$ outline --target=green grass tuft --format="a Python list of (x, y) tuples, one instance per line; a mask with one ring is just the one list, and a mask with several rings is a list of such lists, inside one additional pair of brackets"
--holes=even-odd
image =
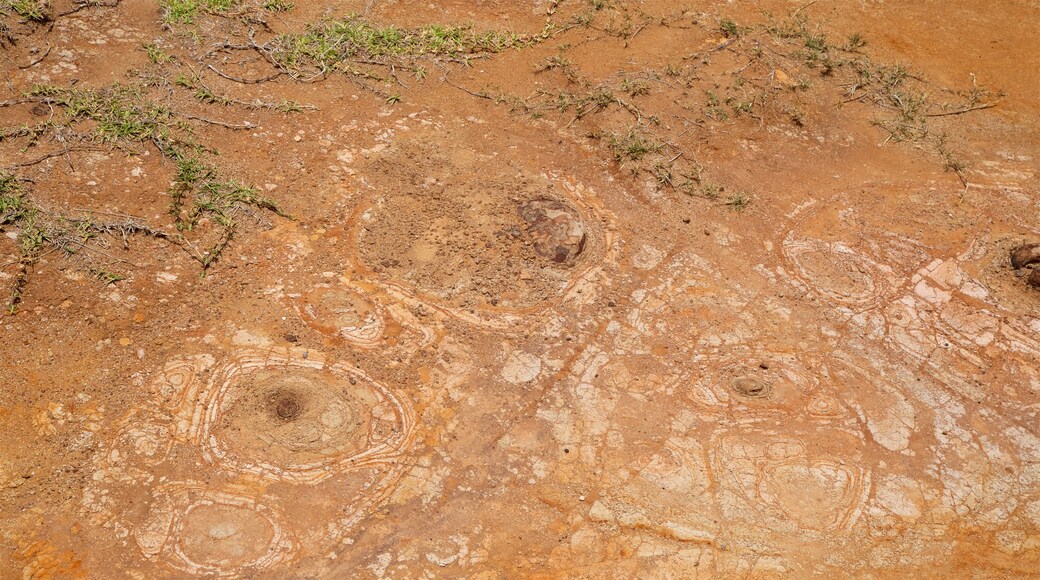
[(50, 20), (49, 8), (47, 0), (0, 0), (0, 13), (13, 13), (27, 21), (41, 23)]
[(239, 5), (240, 0), (160, 0), (163, 17), (163, 21), (168, 24), (193, 24), (200, 14), (205, 12), (216, 13), (226, 13)]
[(614, 133), (610, 135), (609, 147), (616, 161), (621, 164), (627, 161), (637, 161), (649, 154), (660, 151), (661, 145), (635, 129), (631, 129), (626, 133)]
[(313, 25), (302, 33), (282, 35), (273, 40), (268, 53), (276, 64), (285, 71), (295, 75), (307, 70), (326, 73), (348, 66), (352, 63), (373, 64), (388, 64), (405, 62), (424, 57), (437, 56), (457, 57), (482, 53), (491, 53), (524, 46), (536, 40), (512, 33), (478, 32), (467, 26), (453, 26), (433, 25), (413, 29), (374, 25), (357, 16), (353, 16), (340, 20), (330, 20)]
[[(124, 241), (132, 234), (142, 234), (172, 242), (189, 252), (206, 269), (215, 262), (229, 243), (236, 229), (236, 215), (241, 209), (250, 207), (272, 211), (285, 216), (274, 201), (261, 195), (257, 188), (226, 177), (208, 158), (214, 153), (196, 141), (190, 127), (171, 109), (148, 98), (143, 86), (115, 85), (98, 89), (36, 85), (24, 95), (27, 100), (48, 104), (55, 112), (55, 119), (43, 125), (0, 131), (0, 139), (25, 138), (32, 147), (40, 135), (60, 131), (79, 140), (103, 142), (132, 153), (135, 145), (150, 144), (175, 165), (175, 176), (170, 191), (172, 201), (170, 211), (177, 233), (169, 234), (152, 228), (128, 216), (125, 221), (113, 223), (95, 220), (90, 217), (71, 217), (45, 210), (32, 202), (15, 175), (0, 172), (0, 225), (14, 225), (20, 229), (18, 240), (21, 250), (23, 268), (15, 283), (10, 305), (17, 304), (21, 297), (27, 266), (35, 262), (43, 248), (50, 246), (71, 255), (88, 246), (88, 242), (106, 234), (119, 235)], [(117, 282), (122, 277), (105, 275), (102, 280), (107, 284)], [(198, 231), (189, 238), (188, 233)]]

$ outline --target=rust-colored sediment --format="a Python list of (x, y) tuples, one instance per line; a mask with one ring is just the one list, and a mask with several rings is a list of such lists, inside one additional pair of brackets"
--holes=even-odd
[[(0, 578), (186, 577), (453, 578), (929, 577), (1036, 578), (1040, 567), (1040, 99), (1040, 10), (1031, 1), (795, 2), (730, 3), (448, 0), (304, 2), (264, 18), (274, 32), (296, 31), (326, 15), (408, 26), (468, 22), (476, 28), (541, 33), (549, 17), (557, 31), (545, 42), (469, 59), (421, 60), (424, 71), (376, 66), (377, 75), (238, 83), (271, 71), (226, 16), (202, 14), (197, 23), (164, 29), (157, 1), (127, 0), (70, 12), (42, 25), (18, 22), (0, 42), (7, 79), (0, 98), (15, 101), (36, 82), (76, 87), (144, 82), (175, 111), (223, 123), (192, 121), (198, 140), (218, 149), (221, 170), (259, 187), (294, 219), (239, 209), (235, 236), (204, 276), (184, 248), (144, 236), (45, 256), (30, 266), (16, 311), (0, 321)], [(166, 211), (172, 165), (154, 151), (96, 146), (64, 153), (59, 138), (28, 145), (24, 136), (0, 139), (0, 165), (25, 178), (40, 206), (134, 215), (173, 233)], [(934, 102), (971, 103), (929, 110), (926, 136), (885, 132), (901, 97), (862, 97), (848, 77), (783, 51), (783, 31), (762, 32), (761, 54), (736, 40), (794, 13), (837, 46), (855, 33), (868, 41), (831, 56), (907, 64)], [(289, 98), (317, 108), (294, 113), (201, 102), (174, 82), (188, 64), (211, 86), (243, 103)], [(0, 240), (0, 284), (18, 278), (21, 227), (10, 225)], [(4, 130), (50, 118), (51, 103), (0, 106)], [(659, 137), (658, 151), (629, 153), (619, 145), (631, 127)], [(606, 87), (617, 99), (568, 109), (564, 97)], [(105, 285), (89, 269), (108, 258), (127, 278)], [(140, 46), (157, 40), (180, 60), (152, 64)]]

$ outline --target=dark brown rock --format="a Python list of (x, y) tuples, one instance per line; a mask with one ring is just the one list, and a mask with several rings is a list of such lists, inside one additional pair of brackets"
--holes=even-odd
[(518, 209), (520, 216), (526, 224), (526, 235), (530, 240), (537, 254), (558, 264), (573, 265), (584, 251), (587, 237), (586, 226), (579, 213), (572, 207), (560, 201), (554, 200), (535, 200), (520, 205)]
[(274, 413), (280, 420), (290, 421), (299, 417), (302, 411), (302, 403), (296, 395), (292, 393), (277, 393), (272, 399), (274, 409)]
[(1011, 250), (1010, 257), (1012, 268), (1019, 269), (1031, 264), (1040, 263), (1040, 243), (1030, 243), (1018, 246)]

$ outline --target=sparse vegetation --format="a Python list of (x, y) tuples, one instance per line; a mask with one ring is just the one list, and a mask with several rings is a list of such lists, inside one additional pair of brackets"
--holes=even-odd
[(549, 31), (538, 37), (525, 37), (514, 33), (478, 32), (467, 26), (446, 26), (434, 25), (413, 29), (374, 25), (355, 15), (344, 19), (325, 21), (310, 27), (302, 33), (277, 36), (263, 48), (265, 53), (280, 70), (294, 78), (314, 78), (336, 71), (359, 74), (355, 67), (362, 65), (388, 66), (393, 65), (407, 67), (418, 58), (437, 56), (463, 60), (482, 53), (491, 53), (524, 46), (545, 37)]
[[(832, 78), (844, 91), (838, 106), (856, 102), (872, 105), (877, 112), (872, 124), (887, 133), (884, 142), (927, 143), (943, 160), (944, 168), (955, 173), (964, 181), (965, 162), (951, 159), (945, 135), (936, 134), (931, 127), (931, 118), (992, 107), (999, 95), (978, 87), (974, 82), (972, 91), (957, 94), (963, 101), (953, 104), (936, 102), (933, 89), (905, 66), (878, 64), (860, 52), (868, 43), (862, 34), (850, 34), (841, 45), (832, 44), (820, 27), (812, 23), (807, 13), (800, 9), (783, 19), (772, 19), (756, 34), (755, 30), (742, 31), (738, 39), (733, 28), (723, 21), (723, 33), (735, 41), (727, 47), (748, 60), (734, 75), (731, 85), (709, 89), (703, 114), (707, 119), (722, 122), (746, 116), (762, 121), (767, 110), (772, 109), (800, 128), (806, 125), (807, 114), (797, 103), (784, 101), (777, 87), (800, 91), (809, 90), (812, 85), (801, 73), (795, 79), (777, 70), (794, 68), (799, 64), (809, 74)], [(772, 83), (766, 84), (743, 72), (757, 68), (767, 70)], [(763, 51), (762, 46), (770, 40), (775, 47), (770, 51)], [(770, 107), (770, 103), (778, 100), (777, 105)]]
[(792, 54), (806, 66), (824, 76), (829, 76), (843, 70), (848, 78), (839, 82), (845, 89), (843, 104), (854, 102), (866, 102), (889, 114), (878, 117), (873, 123), (888, 133), (887, 141), (923, 141), (930, 137), (928, 122), (930, 117), (942, 115), (941, 111), (969, 109), (980, 104), (984, 98), (992, 98), (994, 94), (979, 88), (973, 81), (974, 90), (965, 96), (967, 100), (963, 104), (952, 106), (935, 103), (927, 88), (927, 84), (905, 66), (878, 64), (858, 52), (868, 44), (861, 34), (853, 33), (840, 47), (829, 43), (826, 35), (810, 24), (808, 16), (804, 14), (795, 14), (783, 20), (770, 23), (765, 30), (780, 44), (796, 39), (802, 46)]
[(609, 147), (618, 163), (623, 164), (627, 161), (639, 161), (648, 154), (660, 151), (661, 146), (638, 129), (634, 128), (625, 133), (614, 133), (609, 136)]
[(720, 22), (720, 29), (724, 36), (728, 38), (736, 38), (741, 34), (738, 25), (733, 20), (727, 19), (722, 19)]
[(257, 99), (250, 101), (245, 101), (220, 94), (208, 86), (198, 77), (192, 77), (181, 75), (174, 80), (174, 84), (190, 90), (195, 98), (202, 103), (230, 106), (237, 106), (252, 110), (270, 110), (285, 113), (294, 113), (306, 110), (315, 110), (314, 106), (305, 105), (292, 100), (268, 101)]
[(701, 186), (700, 190), (704, 196), (708, 199), (714, 200), (719, 198), (723, 189), (719, 186), (714, 184), (706, 183)]
[[(0, 226), (13, 226), (18, 229), (16, 239), (20, 257), (13, 265), (17, 267), (14, 281), (11, 285), (6, 306), (7, 313), (13, 313), (22, 298), (30, 268), (46, 253), (60, 250), (66, 257), (86, 253), (85, 259), (89, 264), (108, 256), (99, 242), (104, 237), (115, 237), (125, 244), (131, 235), (143, 235), (168, 240), (167, 234), (150, 227), (137, 218), (130, 216), (122, 216), (116, 221), (102, 219), (86, 211), (77, 217), (47, 210), (35, 202), (30, 196), (25, 186), (11, 172), (0, 172)], [(124, 279), (123, 275), (98, 267), (91, 266), (87, 269), (98, 279), (108, 284)]]
[(110, 285), (122, 280), (127, 279), (125, 275), (120, 274), (101, 268), (90, 268), (89, 271), (94, 278), (106, 286)]
[(153, 64), (163, 65), (173, 60), (171, 56), (165, 52), (155, 43), (148, 43), (142, 46)]
[(26, 217), (29, 210), (25, 199), (23, 190), (16, 177), (12, 173), (6, 172), (0, 172), (0, 226), (20, 221)]
[[(171, 212), (175, 218), (178, 229), (193, 230), (201, 216), (205, 215), (226, 228), (234, 228), (230, 212), (238, 203), (278, 211), (274, 203), (258, 195), (255, 190), (233, 181), (220, 178), (218, 170), (205, 160), (207, 149), (195, 141), (188, 126), (169, 109), (145, 98), (138, 87), (117, 85), (106, 89), (95, 90), (41, 86), (33, 88), (27, 95), (64, 109), (69, 123), (88, 119), (95, 124), (94, 134), (103, 141), (121, 146), (131, 143), (150, 143), (176, 164), (176, 180), (171, 194), (174, 200)], [(192, 208), (182, 212), (184, 201), (193, 195), (195, 199)], [(200, 257), (200, 261), (207, 266), (216, 256)], [(210, 256), (211, 252), (203, 252), (204, 256)]]
[[(938, 142), (930, 119), (993, 106), (993, 94), (977, 87), (960, 95), (961, 103), (937, 104), (933, 90), (905, 66), (877, 64), (862, 52), (868, 41), (861, 33), (850, 34), (837, 45), (821, 27), (812, 22), (804, 5), (782, 19), (771, 18), (763, 25), (741, 26), (729, 18), (712, 19), (698, 13), (693, 24), (708, 28), (713, 20), (725, 40), (687, 56), (688, 66), (666, 63), (660, 72), (618, 73), (615, 81), (591, 83), (568, 55), (569, 44), (539, 64), (535, 72), (559, 71), (565, 84), (551, 89), (540, 83), (529, 97), (466, 90), (469, 94), (509, 105), (514, 110), (538, 119), (555, 111), (566, 128), (582, 120), (588, 124), (586, 135), (601, 137), (614, 161), (638, 173), (650, 174), (659, 188), (674, 189), (741, 209), (751, 200), (744, 193), (725, 197), (699, 181), (700, 165), (689, 150), (684, 149), (660, 124), (660, 114), (650, 105), (640, 98), (660, 90), (675, 97), (675, 103), (685, 111), (695, 113), (699, 120), (683, 119), (682, 134), (697, 130), (722, 131), (722, 124), (755, 122), (757, 126), (779, 123), (806, 130), (814, 117), (807, 101), (828, 102), (839, 107), (855, 102), (870, 105), (876, 112), (873, 124), (886, 132), (885, 142), (927, 143), (942, 158), (944, 167), (964, 180), (965, 163), (949, 154), (950, 146)], [(602, 2), (570, 18), (568, 28), (591, 28), (625, 40), (650, 25), (670, 26), (669, 18), (652, 19), (628, 7)], [(717, 60), (733, 63), (731, 71), (708, 77), (700, 71)], [(623, 108), (635, 118), (636, 134), (611, 112)], [(690, 95), (704, 94), (702, 103), (689, 102)]]
[(741, 210), (746, 208), (750, 203), (750, 198), (747, 194), (739, 192), (729, 196), (724, 205), (736, 210)]
[(212, 13), (226, 13), (237, 6), (240, 0), (160, 0), (160, 5), (162, 10), (164, 22), (168, 24), (189, 24), (194, 23), (200, 14), (205, 12)]
[(867, 45), (867, 42), (860, 33), (853, 33), (848, 38), (842, 49), (848, 52), (855, 52)]
[(541, 72), (555, 70), (561, 72), (571, 83), (580, 83), (582, 80), (581, 76), (573, 62), (561, 53), (561, 54), (549, 57), (536, 68), (536, 72)]
[[(236, 228), (235, 216), (240, 208), (251, 207), (282, 213), (274, 201), (262, 196), (256, 188), (222, 176), (221, 171), (207, 159), (214, 154), (195, 140), (187, 121), (172, 110), (147, 98), (141, 87), (120, 85), (99, 89), (85, 89), (39, 85), (26, 92), (26, 100), (46, 104), (63, 113), (61, 117), (38, 128), (4, 131), (5, 138), (20, 137), (27, 139), (26, 147), (36, 146), (45, 135), (61, 133), (64, 145), (71, 141), (98, 141), (134, 154), (137, 145), (150, 145), (174, 164), (175, 174), (170, 193), (172, 202), (169, 210), (177, 231), (171, 234), (151, 227), (131, 215), (118, 222), (101, 221), (89, 216), (72, 216), (44, 209), (30, 199), (14, 174), (6, 173), (0, 179), (0, 225), (10, 224), (20, 228), (19, 239), (23, 271), (15, 285), (11, 305), (18, 303), (28, 266), (35, 262), (44, 247), (50, 246), (72, 256), (82, 249), (94, 249), (87, 243), (101, 236), (117, 234), (125, 241), (130, 235), (144, 234), (172, 242), (188, 251), (205, 269), (214, 263), (231, 240)], [(213, 232), (187, 237), (205, 221)], [(104, 276), (110, 284), (122, 278), (116, 276)]]
[(86, 119), (94, 122), (94, 135), (104, 142), (153, 142), (162, 152), (173, 155), (183, 147), (189, 146), (189, 141), (177, 135), (186, 127), (175, 118), (171, 110), (144, 98), (140, 89), (132, 86), (118, 85), (99, 90), (69, 88), (50, 85), (36, 85), (25, 94), (28, 98), (64, 109), (68, 123)]
[(716, 121), (723, 121), (727, 120), (729, 116), (727, 112), (721, 107), (721, 103), (717, 94), (711, 90), (706, 92), (707, 97), (704, 112), (705, 116)]
[(49, 10), (49, 3), (45, 0), (0, 0), (0, 12), (5, 13), (13, 13), (25, 21), (36, 22), (46, 22), (51, 18)]
[(52, 20), (52, 12), (47, 0), (0, 0), (0, 47), (14, 43), (19, 35), (15, 29), (33, 29)]
[[(557, 29), (550, 18), (542, 32), (532, 35), (476, 30), (471, 26), (428, 25), (411, 28), (375, 23), (357, 15), (317, 22), (296, 33), (279, 34), (254, 26), (273, 14), (294, 9), (287, 0), (159, 0), (163, 20), (177, 32), (175, 39), (161, 38), (142, 47), (157, 71), (142, 85), (118, 85), (101, 89), (37, 86), (24, 97), (49, 108), (45, 121), (0, 129), (0, 141), (18, 139), (27, 150), (38, 147), (60, 132), (65, 142), (93, 142), (135, 154), (143, 144), (154, 148), (173, 164), (170, 211), (176, 231), (167, 238), (188, 250), (204, 267), (209, 267), (228, 244), (236, 227), (236, 214), (246, 208), (281, 211), (255, 188), (225, 175), (214, 152), (194, 139), (192, 122), (233, 125), (177, 113), (168, 100), (157, 101), (147, 96), (158, 87), (180, 88), (190, 94), (197, 106), (227, 106), (292, 113), (310, 108), (293, 101), (239, 98), (231, 87), (264, 82), (282, 76), (304, 82), (341, 72), (391, 105), (411, 99), (404, 73), (421, 80), (433, 77), (430, 69), (452, 63), (465, 65), (506, 50), (525, 48), (577, 27), (597, 31), (624, 44), (650, 26), (699, 26), (709, 34), (713, 44), (658, 69), (628, 70), (592, 82), (585, 77), (566, 43), (534, 67), (543, 81), (522, 96), (457, 88), (536, 118), (559, 114), (562, 126), (593, 137), (616, 164), (653, 184), (740, 210), (752, 199), (702, 179), (702, 169), (683, 134), (700, 132), (702, 137), (736, 124), (759, 127), (781, 123), (787, 128), (809, 129), (818, 116), (810, 103), (829, 93), (835, 106), (867, 105), (874, 113), (872, 124), (883, 132), (882, 143), (908, 142), (928, 146), (944, 167), (966, 184), (967, 162), (957, 153), (947, 130), (935, 128), (935, 119), (993, 107), (1000, 97), (973, 82), (970, 91), (944, 91), (926, 83), (907, 66), (877, 63), (864, 53), (868, 40), (858, 32), (834, 41), (802, 8), (764, 25), (739, 25), (731, 18), (683, 12), (674, 17), (652, 17), (624, 3), (594, 0), (576, 6)], [(65, 236), (61, 220), (10, 191), (0, 205), (5, 222), (16, 220), (27, 255)], [(204, 18), (222, 19), (230, 32), (203, 57), (178, 51), (178, 41), (200, 46), (205, 27), (190, 27)], [(47, 3), (39, 0), (0, 0), (0, 12), (29, 23), (49, 19)], [(211, 59), (214, 53), (252, 52), (253, 64), (275, 69), (269, 77), (240, 78), (215, 68), (247, 63), (250, 59)], [(685, 115), (659, 107), (670, 97)], [(554, 1), (550, 14), (562, 5)]]
[(286, 12), (290, 11), (294, 8), (294, 4), (283, 0), (265, 0), (263, 7), (265, 10), (273, 12)]

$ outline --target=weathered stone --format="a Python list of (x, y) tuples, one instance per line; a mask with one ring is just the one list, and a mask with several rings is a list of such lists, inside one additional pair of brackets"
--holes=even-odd
[(535, 200), (521, 205), (518, 210), (521, 217), (527, 225), (526, 234), (532, 242), (535, 250), (539, 255), (558, 264), (571, 265), (577, 261), (584, 250), (586, 241), (586, 227), (579, 213), (563, 202), (552, 200)]

